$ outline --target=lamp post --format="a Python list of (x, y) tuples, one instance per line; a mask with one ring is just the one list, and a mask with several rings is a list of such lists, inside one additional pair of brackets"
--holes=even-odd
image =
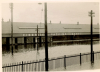
[[(43, 9), (41, 9), (41, 15), (40, 22), (40, 26), (41, 28), (42, 18), (42, 13)], [(42, 3), (37, 3), (40, 5), (42, 5)]]
[(12, 52), (12, 56), (13, 54), (13, 3), (10, 3), (11, 13), (11, 43), (12, 45), (11, 44)]
[(92, 36), (93, 30), (93, 23), (92, 25), (93, 21), (92, 18), (93, 20), (93, 14), (95, 14), (91, 9), (91, 12), (89, 12), (89, 16), (91, 17), (91, 63), (95, 62), (92, 60), (94, 60), (93, 57), (93, 53), (92, 55), (93, 51), (93, 34)]

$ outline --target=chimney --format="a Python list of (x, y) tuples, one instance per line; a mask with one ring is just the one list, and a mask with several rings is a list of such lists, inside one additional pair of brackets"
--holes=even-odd
[(51, 25), (51, 21), (50, 19), (50, 23)]
[(61, 25), (61, 20), (60, 23)]
[(77, 25), (79, 25), (79, 22), (77, 22)]
[(10, 18), (9, 21), (10, 23)]
[(3, 24), (4, 20), (2, 17), (2, 22)]

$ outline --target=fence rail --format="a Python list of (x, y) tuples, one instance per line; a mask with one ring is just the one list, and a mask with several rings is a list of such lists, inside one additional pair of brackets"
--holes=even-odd
[[(71, 65), (80, 64), (81, 66), (82, 63), (91, 61), (90, 58), (91, 60), (90, 56), (91, 58), (91, 53), (82, 53), (84, 54), (79, 53), (81, 54), (67, 56), (65, 55), (61, 57), (57, 58), (53, 58), (48, 60), (49, 65), (47, 66), (49, 66), (49, 70), (52, 70), (57, 68), (64, 67), (66, 70), (66, 67)], [(16, 72), (31, 71), (45, 71), (45, 60), (41, 60), (37, 61), (29, 61), (25, 62), (27, 61), (23, 62), (23, 61), (19, 63), (17, 63), (7, 64), (3, 65), (2, 70), (4, 72)], [(95, 60), (100, 59), (100, 50), (99, 52), (95, 52), (93, 53), (94, 59)]]

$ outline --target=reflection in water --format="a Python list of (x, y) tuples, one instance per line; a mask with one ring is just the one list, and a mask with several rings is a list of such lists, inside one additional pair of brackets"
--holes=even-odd
[[(20, 45), (14, 46), (14, 53), (12, 57), (11, 50), (11, 45), (9, 48), (10, 50), (6, 51), (6, 46), (3, 46), (3, 53), (2, 56), (3, 54), (2, 58), (2, 62), (3, 60), (2, 64), (14, 63), (24, 61), (29, 61), (36, 60), (37, 53), (36, 48), (35, 46), (35, 49), (33, 44), (28, 44), (24, 45)], [(64, 55), (68, 56), (66, 55), (72, 55), (77, 54), (90, 52), (90, 44), (85, 45), (87, 44), (82, 45), (80, 42), (79, 44), (75, 43), (71, 44), (71, 41), (69, 44), (63, 43), (52, 43), (52, 47), (48, 47), (48, 51), (49, 55), (48, 53), (49, 57), (48, 55), (49, 58), (59, 57)], [(44, 59), (45, 58), (45, 54), (44, 45), (41, 46), (43, 47), (39, 47), (39, 53), (38, 58), (40, 59)], [(92, 42), (94, 43), (93, 48), (94, 52), (99, 51), (100, 51), (99, 47), (98, 49), (99, 44), (100, 46), (99, 41), (94, 41), (96, 42)]]
[(11, 52), (10, 51), (10, 46), (8, 45), (4, 46), (2, 46), (2, 54), (7, 53)]
[(91, 63), (91, 69), (95, 68), (94, 67), (94, 63)]
[(19, 52), (18, 51), (18, 45), (15, 45), (15, 53)]
[[(36, 44), (31, 43), (29, 44), (17, 45), (13, 45), (13, 53), (23, 52), (36, 50), (36, 46), (37, 48)], [(49, 48), (51, 46), (55, 46), (68, 45), (72, 45), (76, 44), (81, 45), (86, 45), (92, 43), (89, 41), (85, 41), (77, 42), (79, 41), (74, 42), (76, 41), (72, 42), (66, 42), (54, 43), (50, 44), (52, 43), (48, 43)], [(2, 46), (2, 55), (8, 54), (11, 53), (11, 45), (5, 45), (7, 46)], [(38, 48), (41, 49), (45, 48), (44, 47), (44, 44), (40, 45), (38, 43)], [(100, 42), (98, 41), (93, 41), (93, 44), (98, 44)], [(40, 47), (41, 46), (43, 47)]]

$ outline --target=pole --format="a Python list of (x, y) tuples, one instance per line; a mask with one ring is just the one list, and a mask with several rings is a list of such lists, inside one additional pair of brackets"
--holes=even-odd
[[(93, 45), (92, 34), (92, 14), (91, 15), (91, 64), (93, 62), (93, 58), (92, 54), (93, 50)], [(91, 9), (91, 14), (92, 12), (92, 11)]]
[(92, 11), (88, 13), (91, 15), (89, 15), (91, 18), (91, 63), (93, 63), (93, 54), (92, 56), (93, 50), (93, 23), (92, 25), (93, 21), (92, 18), (93, 20), (93, 16), (94, 12), (91, 10)]
[(13, 3), (9, 4), (11, 5), (11, 43), (12, 45), (11, 44), (12, 52), (12, 56), (13, 54)]
[(44, 3), (45, 11), (44, 10), (45, 16), (45, 71), (48, 71), (48, 43), (47, 39), (48, 41), (47, 30), (47, 3)]
[(22, 62), (22, 72), (23, 72), (23, 60)]
[[(37, 45), (37, 50), (36, 59), (37, 63), (38, 61), (37, 57), (39, 53), (38, 52), (38, 24), (37, 26), (37, 36), (36, 40), (37, 42), (36, 41)], [(37, 68), (36, 67), (36, 62), (35, 65), (35, 72)]]
[(80, 54), (80, 66), (81, 64), (81, 52)]
[(66, 55), (64, 55), (64, 67), (66, 70)]
[(38, 51), (38, 24), (37, 26), (37, 53)]

